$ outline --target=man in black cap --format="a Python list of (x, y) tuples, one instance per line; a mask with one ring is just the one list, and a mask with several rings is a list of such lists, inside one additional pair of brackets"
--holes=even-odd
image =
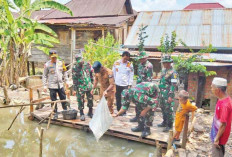
[[(67, 78), (66, 68), (63, 62), (58, 60), (57, 59), (58, 55), (56, 50), (50, 50), (49, 55), (50, 59), (46, 64), (45, 62), (44, 69), (43, 78), (44, 92), (47, 92), (47, 86), (50, 92), (50, 97), (52, 101), (56, 101), (57, 99), (57, 92), (61, 100), (65, 100), (66, 99), (66, 95), (64, 90), (64, 86), (63, 77), (64, 75), (64, 81), (67, 81), (68, 76)], [(54, 113), (55, 111), (54, 119), (57, 119), (58, 117), (57, 110), (57, 106), (56, 104)], [(62, 108), (65, 110), (67, 110), (66, 102), (62, 102)]]
[(115, 94), (116, 89), (114, 79), (112, 70), (102, 66), (100, 62), (99, 61), (95, 61), (92, 67), (94, 69), (95, 75), (94, 81), (93, 88), (91, 92), (93, 95), (93, 91), (97, 86), (98, 82), (100, 82), (100, 98), (104, 95), (106, 97), (109, 110), (112, 115), (113, 113), (113, 105)]

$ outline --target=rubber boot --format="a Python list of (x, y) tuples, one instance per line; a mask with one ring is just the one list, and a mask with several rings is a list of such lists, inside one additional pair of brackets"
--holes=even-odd
[(157, 125), (159, 127), (166, 127), (166, 122), (164, 120), (163, 122)]
[(131, 131), (134, 132), (140, 132), (144, 130), (144, 118), (139, 118), (138, 122), (138, 126), (134, 128), (131, 128)]
[(91, 119), (93, 115), (93, 112), (92, 107), (90, 107), (88, 113), (88, 115)]
[(138, 117), (136, 115), (134, 118), (130, 119), (130, 122), (137, 122), (138, 121)]
[(151, 134), (150, 129), (150, 127), (145, 126), (143, 131), (142, 132), (141, 137), (144, 138)]
[(85, 116), (83, 110), (80, 110), (80, 119), (81, 121), (85, 121)]
[(130, 119), (130, 122), (137, 122), (138, 120), (139, 115), (138, 114), (137, 107), (135, 107), (136, 115), (134, 118)]

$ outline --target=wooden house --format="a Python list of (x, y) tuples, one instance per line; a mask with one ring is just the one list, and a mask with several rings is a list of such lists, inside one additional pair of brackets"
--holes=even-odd
[[(73, 13), (73, 17), (67, 14), (53, 9), (51, 10), (43, 10), (34, 12), (32, 15), (33, 18), (38, 20), (39, 22), (47, 25), (55, 31), (58, 35), (60, 43), (55, 45), (54, 49), (58, 51), (59, 56), (66, 62), (64, 63), (70, 63), (73, 56), (71, 52), (75, 51), (78, 49), (83, 49), (85, 45), (89, 39), (97, 40), (97, 39), (105, 36), (109, 32), (114, 35), (115, 39), (121, 44), (123, 44), (127, 37), (129, 30), (132, 25), (136, 15), (132, 8), (131, 1), (129, 0), (73, 0), (64, 5), (71, 9)], [(43, 53), (43, 52), (36, 49), (32, 49), (32, 54), (29, 59), (30, 62), (45, 62), (48, 60), (48, 56)]]

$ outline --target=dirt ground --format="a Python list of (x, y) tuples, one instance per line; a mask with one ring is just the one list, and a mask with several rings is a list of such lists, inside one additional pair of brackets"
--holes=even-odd
[[(210, 140), (210, 131), (213, 118), (213, 112), (206, 112), (202, 109), (198, 109), (196, 115), (197, 120), (196, 121), (193, 132), (190, 134), (188, 142), (186, 148), (186, 152), (192, 156), (196, 157), (199, 156), (203, 157), (204, 156), (211, 156), (211, 146), (212, 144)], [(25, 103), (29, 103), (29, 93), (27, 89), (23, 88), (20, 88), (12, 91), (10, 88), (8, 92), (11, 101), (10, 105), (17, 104)], [(226, 153), (225, 157), (232, 157), (232, 134), (226, 145)], [(4, 97), (3, 90), (0, 86), (0, 105), (1, 103), (2, 105)], [(35, 90), (34, 93), (35, 99), (37, 99), (37, 94)], [(71, 97), (71, 99), (75, 101), (75, 97)]]

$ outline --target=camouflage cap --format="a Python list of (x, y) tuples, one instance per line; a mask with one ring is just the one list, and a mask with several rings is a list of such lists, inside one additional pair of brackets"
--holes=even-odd
[(165, 55), (164, 57), (163, 55), (161, 62), (164, 63), (172, 63), (173, 61), (170, 55)]
[(141, 51), (143, 52), (140, 52), (138, 57), (135, 59), (139, 60), (145, 58), (149, 57), (148, 56), (146, 52), (145, 51)]

